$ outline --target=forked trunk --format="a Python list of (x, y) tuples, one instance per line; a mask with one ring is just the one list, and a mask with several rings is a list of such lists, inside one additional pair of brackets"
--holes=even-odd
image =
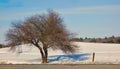
[(43, 48), (43, 51), (42, 49), (37, 43), (36, 46), (37, 47), (39, 48), (42, 60), (43, 65), (44, 64), (48, 63), (47, 59), (48, 55), (48, 51), (45, 45)]
[[(43, 50), (41, 54), (42, 60), (43, 65), (44, 64), (48, 63), (47, 59), (48, 55), (48, 51), (47, 48), (43, 47)], [(44, 54), (43, 52), (44, 50)]]

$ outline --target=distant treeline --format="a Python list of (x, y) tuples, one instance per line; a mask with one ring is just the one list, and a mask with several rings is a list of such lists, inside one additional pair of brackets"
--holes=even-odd
[(81, 38), (73, 38), (72, 41), (76, 41), (85, 42), (89, 42), (102, 43), (120, 43), (120, 37), (110, 36), (112, 37), (99, 38), (87, 38), (89, 37)]

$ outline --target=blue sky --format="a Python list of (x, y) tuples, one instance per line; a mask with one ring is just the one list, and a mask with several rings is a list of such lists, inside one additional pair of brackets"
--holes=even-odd
[(108, 37), (113, 35), (118, 36), (120, 36), (120, 30), (119, 32), (120, 26), (120, 0), (0, 0), (0, 43), (5, 43), (5, 34), (7, 30), (11, 27), (11, 22), (19, 20), (23, 20), (27, 17), (37, 14), (40, 14), (45, 12), (46, 10), (51, 9), (52, 9), (57, 12), (64, 18), (64, 22), (67, 28), (68, 29), (72, 32), (77, 34), (76, 38), (77, 37), (103, 37), (108, 36)]

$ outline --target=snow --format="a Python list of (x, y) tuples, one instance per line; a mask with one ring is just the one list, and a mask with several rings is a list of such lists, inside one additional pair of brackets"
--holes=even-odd
[[(70, 54), (66, 54), (59, 50), (52, 51), (54, 50), (50, 49), (49, 50), (49, 55), (48, 60), (50, 63), (48, 64), (120, 64), (120, 44), (110, 44), (104, 43), (106, 44), (102, 43), (92, 43), (78, 42), (74, 42), (75, 46), (76, 45), (80, 47), (78, 48), (76, 53), (72, 55)], [(1, 48), (0, 51), (0, 63), (3, 64), (41, 64), (41, 58), (40, 60), (41, 56), (39, 50), (35, 47), (34, 46), (22, 45), (17, 47), (15, 52), (11, 51), (10, 52), (10, 48)], [(92, 55), (94, 51), (95, 53), (95, 60), (96, 61), (92, 62)]]

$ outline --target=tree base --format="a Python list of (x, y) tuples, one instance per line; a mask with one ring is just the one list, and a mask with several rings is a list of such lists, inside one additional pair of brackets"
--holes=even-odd
[(46, 64), (50, 62), (44, 61), (42, 61), (42, 64)]

